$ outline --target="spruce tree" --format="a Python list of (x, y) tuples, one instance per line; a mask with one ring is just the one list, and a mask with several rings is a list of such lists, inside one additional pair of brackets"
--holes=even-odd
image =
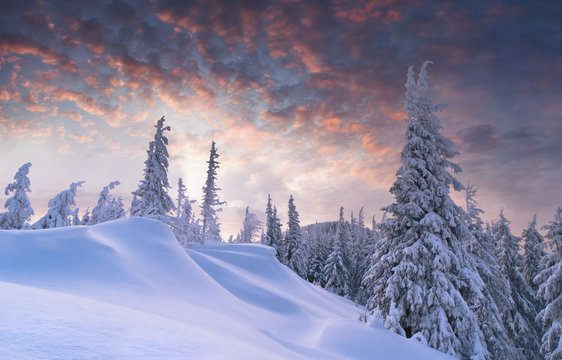
[[(120, 181), (113, 181), (102, 189), (98, 201), (97, 206), (93, 208), (91, 215), (88, 215), (89, 219), (88, 224), (96, 224), (125, 217), (125, 212), (121, 197), (117, 198), (110, 195), (109, 191), (114, 189), (116, 186), (120, 185)], [(82, 223), (84, 223), (84, 219), (83, 217)], [(83, 216), (86, 217), (87, 213)]]
[(536, 213), (533, 218), (529, 223), (527, 228), (523, 230), (522, 236), (524, 252), (523, 265), (521, 269), (526, 281), (530, 286), (535, 294), (539, 286), (533, 283), (533, 280), (540, 271), (540, 261), (546, 255), (543, 249), (544, 245), (544, 241), (542, 236), (536, 228)]
[(477, 202), (475, 198), (478, 188), (469, 183), (466, 187), (466, 223), (472, 235), (467, 244), (467, 250), (484, 284), (482, 288), (482, 295), (475, 309), (480, 328), (483, 334), (490, 359), (497, 360), (508, 360), (517, 358), (517, 354), (508, 336), (506, 329), (511, 323), (511, 317), (502, 316), (502, 314), (511, 312), (513, 307), (509, 284), (506, 278), (499, 269), (495, 253), (494, 239), (484, 231), (480, 214), (484, 212), (477, 207)]
[(274, 204), (273, 211), (273, 221), (272, 230), (273, 228), (272, 237), (272, 245), (276, 250), (276, 255), (278, 259), (281, 263), (285, 263), (286, 258), (285, 254), (285, 250), (283, 236), (283, 232), (281, 228), (282, 226), (280, 219), (278, 216), (278, 212), (276, 207)]
[(192, 205), (196, 200), (190, 200), (187, 194), (187, 189), (183, 182), (182, 178), (178, 178), (178, 193), (176, 209), (176, 216), (173, 218), (169, 218), (169, 222), (178, 241), (183, 245), (198, 241), (198, 228), (193, 220), (193, 212)]
[(349, 270), (351, 263), (349, 256), (348, 249), (349, 243), (351, 238), (349, 228), (344, 218), (343, 207), (341, 207), (339, 219), (337, 226), (336, 234), (333, 240), (331, 248), (331, 252), (326, 261), (323, 271), (323, 276), (325, 280), (325, 288), (329, 291), (341, 296), (348, 297), (351, 293), (351, 278)]
[(262, 225), (255, 213), (250, 212), (248, 205), (246, 208), (245, 217), (243, 223), (243, 227), (241, 233), (241, 242), (246, 243), (251, 243), (253, 238), (258, 235), (259, 231), (262, 229)]
[(545, 360), (557, 360), (562, 359), (562, 206), (556, 210), (554, 220), (542, 228), (548, 230), (545, 236), (549, 241), (551, 252), (544, 257), (541, 263), (543, 270), (535, 277), (534, 281), (539, 284), (538, 295), (546, 305), (538, 314), (537, 319), (542, 328), (541, 352), (544, 356)]
[(49, 208), (47, 214), (40, 219), (31, 227), (35, 229), (42, 229), (64, 227), (73, 225), (74, 220), (77, 216), (78, 210), (75, 206), (75, 198), (78, 188), (85, 182), (83, 181), (71, 183), (69, 190), (65, 190), (58, 194), (52, 199), (48, 203)]
[(503, 208), (500, 212), (500, 219), (492, 225), (491, 231), (497, 250), (497, 254), (499, 269), (507, 279), (509, 285), (511, 298), (514, 306), (510, 309), (501, 309), (507, 319), (504, 322), (508, 334), (517, 350), (516, 359), (535, 359), (539, 349), (538, 329), (535, 320), (537, 313), (535, 305), (537, 300), (533, 291), (528, 284), (524, 276), (519, 269), (522, 262), (521, 256), (519, 253), (519, 243), (520, 239), (512, 234), (509, 227), (510, 222), (503, 216)]
[(316, 223), (312, 228), (309, 234), (309, 250), (310, 248), (307, 267), (307, 278), (309, 282), (319, 285), (323, 287), (326, 284), (323, 276), (323, 271), (326, 260), (328, 257), (331, 250), (327, 245), (330, 243), (325, 240), (326, 236), (322, 237), (318, 223)]
[(288, 229), (286, 234), (284, 243), (285, 253), (285, 264), (303, 278), (306, 278), (307, 272), (305, 258), (306, 260), (306, 244), (304, 243), (300, 226), (299, 215), (294, 204), (294, 200), (291, 194), (288, 204)]
[(268, 198), (266, 208), (266, 230), (264, 236), (262, 240), (262, 244), (269, 246), (273, 246), (273, 238), (274, 224), (273, 211), (273, 207), (270, 194), (268, 194)]
[(7, 211), (7, 212), (0, 214), (0, 229), (21, 229), (27, 224), (34, 212), (31, 206), (27, 193), (31, 192), (30, 187), (30, 181), (27, 176), (32, 163), (28, 162), (20, 167), (14, 177), (15, 182), (8, 185), (5, 189), (5, 195), (7, 196), (13, 193), (11, 197), (6, 200), (4, 207)]
[(169, 164), (168, 159), (169, 155), (167, 150), (168, 140), (164, 133), (166, 131), (170, 131), (170, 126), (164, 126), (164, 115), (155, 125), (156, 130), (154, 140), (150, 142), (145, 163), (144, 176), (139, 185), (137, 190), (133, 192), (134, 198), (131, 205), (130, 216), (153, 217), (162, 219), (175, 209), (172, 198), (167, 194), (170, 187), (167, 174)]
[(219, 156), (214, 142), (213, 140), (210, 152), (210, 157), (208, 163), (207, 177), (203, 191), (203, 195), (201, 207), (202, 228), (201, 229), (201, 243), (203, 244), (209, 240), (212, 241), (222, 241), (220, 234), (220, 223), (217, 214), (223, 210), (219, 207), (227, 203), (219, 200), (218, 191), (221, 190), (216, 184), (217, 170), (220, 164), (217, 160)]
[(428, 345), (442, 352), (461, 358), (482, 358), (485, 354), (476, 318), (469, 305), (480, 292), (479, 285), (481, 281), (476, 271), (470, 267), (463, 242), (469, 232), (462, 218), (462, 211), (452, 200), (449, 194), (449, 186), (460, 191), (464, 186), (446, 170), (451, 169), (456, 173), (461, 171), (460, 166), (448, 160), (458, 153), (452, 150), (452, 143), (439, 133), (442, 124), (434, 113), (444, 106), (433, 106), (429, 93), (427, 66), (430, 62), (425, 62), (421, 68), (417, 82), (414, 77), (413, 67), (409, 68), (406, 85), (406, 142), (402, 150), (401, 165), (397, 173), (397, 178), (390, 190), (396, 200), (384, 209), (393, 216), (382, 224), (384, 240), (380, 241), (375, 252), (373, 263), (364, 280), (365, 285), (372, 288), (373, 292), (367, 305), (369, 309), (379, 309), (384, 319), (385, 327), (401, 335), (425, 338)]

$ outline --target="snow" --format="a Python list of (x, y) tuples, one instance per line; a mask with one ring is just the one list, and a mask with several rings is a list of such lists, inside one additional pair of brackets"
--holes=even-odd
[(167, 226), (158, 221), (139, 218), (127, 218), (95, 225), (28, 231), (0, 231), (0, 347), (5, 358), (18, 359), (181, 359), (447, 359), (448, 357), (413, 340), (403, 338), (376, 325), (369, 326), (357, 320), (363, 309), (346, 300), (308, 283), (277, 261), (273, 248), (256, 244), (200, 245), (187, 249), (180, 246)]

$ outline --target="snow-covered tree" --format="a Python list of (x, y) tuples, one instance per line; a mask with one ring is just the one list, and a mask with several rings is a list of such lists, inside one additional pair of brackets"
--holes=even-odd
[(533, 282), (533, 280), (540, 271), (540, 261), (546, 255), (543, 249), (544, 245), (544, 241), (542, 236), (536, 228), (536, 213), (530, 223), (529, 221), (528, 227), (523, 230), (522, 236), (524, 252), (523, 265), (521, 270), (527, 282), (535, 294), (538, 288)]
[(501, 314), (512, 313), (513, 303), (511, 297), (509, 284), (506, 278), (499, 269), (495, 255), (495, 246), (492, 238), (488, 233), (484, 232), (483, 225), (480, 215), (484, 211), (477, 207), (477, 202), (475, 198), (478, 188), (469, 183), (466, 187), (466, 222), (472, 236), (468, 238), (467, 250), (483, 282), (482, 295), (477, 304), (474, 311), (477, 316), (480, 328), (483, 334), (490, 359), (506, 360), (517, 359), (517, 354), (508, 336), (506, 328), (511, 325), (512, 318)]
[(159, 218), (167, 216), (175, 207), (172, 198), (167, 194), (170, 187), (167, 174), (168, 170), (168, 159), (169, 155), (167, 150), (168, 140), (164, 133), (166, 131), (170, 131), (170, 126), (164, 126), (164, 115), (155, 125), (156, 131), (154, 136), (154, 140), (150, 142), (146, 160), (143, 179), (141, 180), (137, 190), (132, 193), (134, 197), (131, 205), (130, 216), (152, 217)]
[(221, 190), (216, 184), (217, 171), (220, 163), (216, 160), (219, 156), (216, 149), (214, 140), (213, 140), (210, 152), (210, 157), (208, 163), (207, 177), (205, 185), (203, 188), (203, 195), (201, 207), (202, 228), (201, 229), (201, 243), (204, 243), (208, 240), (221, 242), (220, 229), (220, 223), (218, 217), (218, 213), (223, 210), (219, 207), (227, 203), (226, 202), (220, 201), (218, 195), (218, 191)]
[(288, 204), (288, 229), (286, 234), (284, 243), (285, 253), (285, 262), (289, 268), (290, 268), (303, 278), (306, 278), (307, 273), (306, 264), (306, 259), (307, 255), (306, 244), (304, 243), (300, 226), (299, 215), (294, 204), (294, 200), (291, 194)]
[(182, 178), (178, 178), (178, 193), (176, 209), (176, 216), (168, 219), (170, 225), (180, 244), (185, 245), (188, 243), (197, 242), (199, 239), (199, 225), (194, 219), (193, 204), (196, 200), (190, 200), (187, 194), (187, 189), (183, 182)]
[(440, 134), (441, 123), (434, 113), (443, 106), (433, 106), (429, 93), (427, 66), (430, 62), (424, 62), (416, 82), (413, 67), (409, 68), (406, 85), (406, 142), (402, 150), (401, 165), (397, 173), (397, 178), (390, 190), (395, 199), (394, 203), (382, 209), (393, 216), (381, 225), (384, 239), (378, 242), (372, 266), (364, 277), (364, 285), (373, 289), (367, 309), (379, 308), (386, 327), (399, 334), (424, 338), (428, 345), (442, 352), (461, 358), (483, 358), (485, 354), (476, 318), (469, 305), (479, 296), (481, 280), (477, 272), (471, 268), (463, 242), (469, 232), (461, 217), (463, 212), (452, 200), (449, 194), (450, 185), (456, 190), (464, 189), (460, 182), (446, 170), (461, 172), (460, 166), (448, 160), (458, 153), (452, 150), (452, 143)]
[(96, 224), (125, 217), (125, 212), (123, 203), (121, 197), (116, 198), (108, 193), (120, 184), (120, 181), (113, 181), (103, 188), (101, 192), (98, 201), (97, 206), (93, 208), (92, 212), (90, 216), (89, 224)]
[(327, 239), (330, 235), (328, 234), (321, 234), (319, 224), (315, 223), (308, 234), (309, 254), (307, 268), (307, 278), (309, 282), (322, 286), (326, 285), (323, 275), (323, 271), (325, 263), (331, 250), (328, 245), (332, 242)]
[(74, 220), (77, 215), (78, 209), (76, 208), (75, 197), (78, 189), (85, 181), (78, 181), (80, 182), (75, 182), (70, 185), (69, 189), (65, 190), (58, 194), (52, 199), (48, 203), (49, 208), (47, 214), (40, 219), (31, 227), (35, 229), (43, 229), (71, 226)]
[(350, 235), (349, 228), (344, 218), (343, 206), (342, 208), (341, 206), (339, 219), (335, 236), (332, 243), (331, 252), (326, 261), (323, 271), (323, 276), (325, 280), (325, 288), (329, 291), (341, 296), (349, 296), (351, 291), (350, 282), (351, 281), (350, 276), (349, 269), (351, 262), (349, 257), (348, 248), (351, 236)]
[(504, 217), (502, 208), (500, 212), (500, 219), (492, 225), (491, 231), (497, 251), (496, 256), (498, 260), (499, 269), (507, 279), (513, 304), (511, 312), (506, 312), (510, 309), (501, 309), (508, 321), (504, 321), (509, 336), (518, 352), (516, 359), (535, 359), (539, 349), (538, 329), (535, 320), (537, 313), (535, 305), (537, 300), (533, 291), (528, 284), (524, 276), (519, 269), (522, 260), (519, 251), (519, 243), (520, 239), (512, 234), (509, 226), (510, 222)]
[(266, 222), (265, 224), (266, 228), (264, 236), (262, 240), (262, 244), (269, 246), (273, 246), (273, 207), (270, 194), (268, 194), (268, 198), (266, 208)]
[(243, 227), (241, 233), (241, 242), (248, 243), (252, 242), (252, 239), (257, 236), (262, 228), (262, 222), (258, 219), (256, 214), (249, 211), (249, 206), (246, 207), (245, 217), (243, 223)]
[(7, 196), (13, 193), (13, 195), (6, 200), (4, 207), (8, 210), (4, 213), (0, 214), (0, 229), (22, 229), (31, 218), (34, 213), (29, 200), (27, 193), (31, 192), (30, 187), (30, 181), (27, 176), (32, 163), (28, 162), (20, 167), (14, 177), (14, 182), (8, 185), (5, 189), (5, 195)]
[(534, 281), (539, 284), (538, 295), (546, 305), (539, 313), (537, 318), (543, 330), (540, 350), (546, 360), (557, 360), (562, 359), (562, 206), (556, 210), (554, 220), (542, 228), (548, 230), (545, 236), (549, 241), (552, 252), (545, 256), (541, 264), (544, 269), (535, 277)]

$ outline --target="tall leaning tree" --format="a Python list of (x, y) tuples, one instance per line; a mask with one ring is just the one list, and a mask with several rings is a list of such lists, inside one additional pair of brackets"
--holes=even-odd
[(134, 197), (131, 204), (130, 213), (131, 216), (151, 217), (160, 218), (166, 217), (171, 211), (175, 210), (174, 202), (168, 193), (170, 187), (167, 174), (168, 170), (168, 159), (169, 155), (167, 150), (168, 140), (164, 133), (166, 131), (170, 131), (170, 126), (164, 126), (164, 115), (155, 125), (156, 131), (153, 139), (149, 144), (149, 148), (147, 151), (147, 159), (145, 163), (144, 175), (136, 191), (133, 192)]
[(364, 277), (364, 285), (372, 291), (367, 305), (369, 309), (378, 308), (384, 320), (385, 327), (403, 336), (421, 338), (431, 347), (459, 358), (484, 358), (487, 354), (475, 315), (469, 306), (479, 294), (482, 282), (478, 274), (469, 264), (463, 242), (470, 234), (462, 218), (462, 209), (455, 204), (449, 195), (449, 187), (462, 191), (463, 186), (448, 170), (458, 173), (462, 168), (448, 160), (457, 154), (452, 148), (452, 143), (440, 134), (441, 122), (435, 114), (443, 105), (433, 106), (429, 91), (427, 67), (430, 62), (426, 61), (421, 68), (416, 82), (413, 67), (408, 70), (406, 86), (406, 138), (401, 157), (402, 164), (397, 172), (397, 178), (390, 190), (394, 197), (394, 203), (382, 209), (392, 216), (381, 225), (384, 239), (378, 243), (373, 264)]

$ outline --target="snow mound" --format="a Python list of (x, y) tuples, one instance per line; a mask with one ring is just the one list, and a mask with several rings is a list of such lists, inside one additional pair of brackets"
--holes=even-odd
[(255, 244), (194, 246), (188, 250), (180, 246), (167, 226), (157, 221), (138, 218), (128, 218), (92, 226), (30, 231), (0, 231), (0, 327), (0, 345), (6, 358), (29, 359), (106, 359), (110, 358), (129, 359), (404, 359), (447, 359), (445, 355), (379, 328), (372, 328), (356, 320), (362, 309), (347, 301), (306, 282), (276, 260), (273, 249)]

